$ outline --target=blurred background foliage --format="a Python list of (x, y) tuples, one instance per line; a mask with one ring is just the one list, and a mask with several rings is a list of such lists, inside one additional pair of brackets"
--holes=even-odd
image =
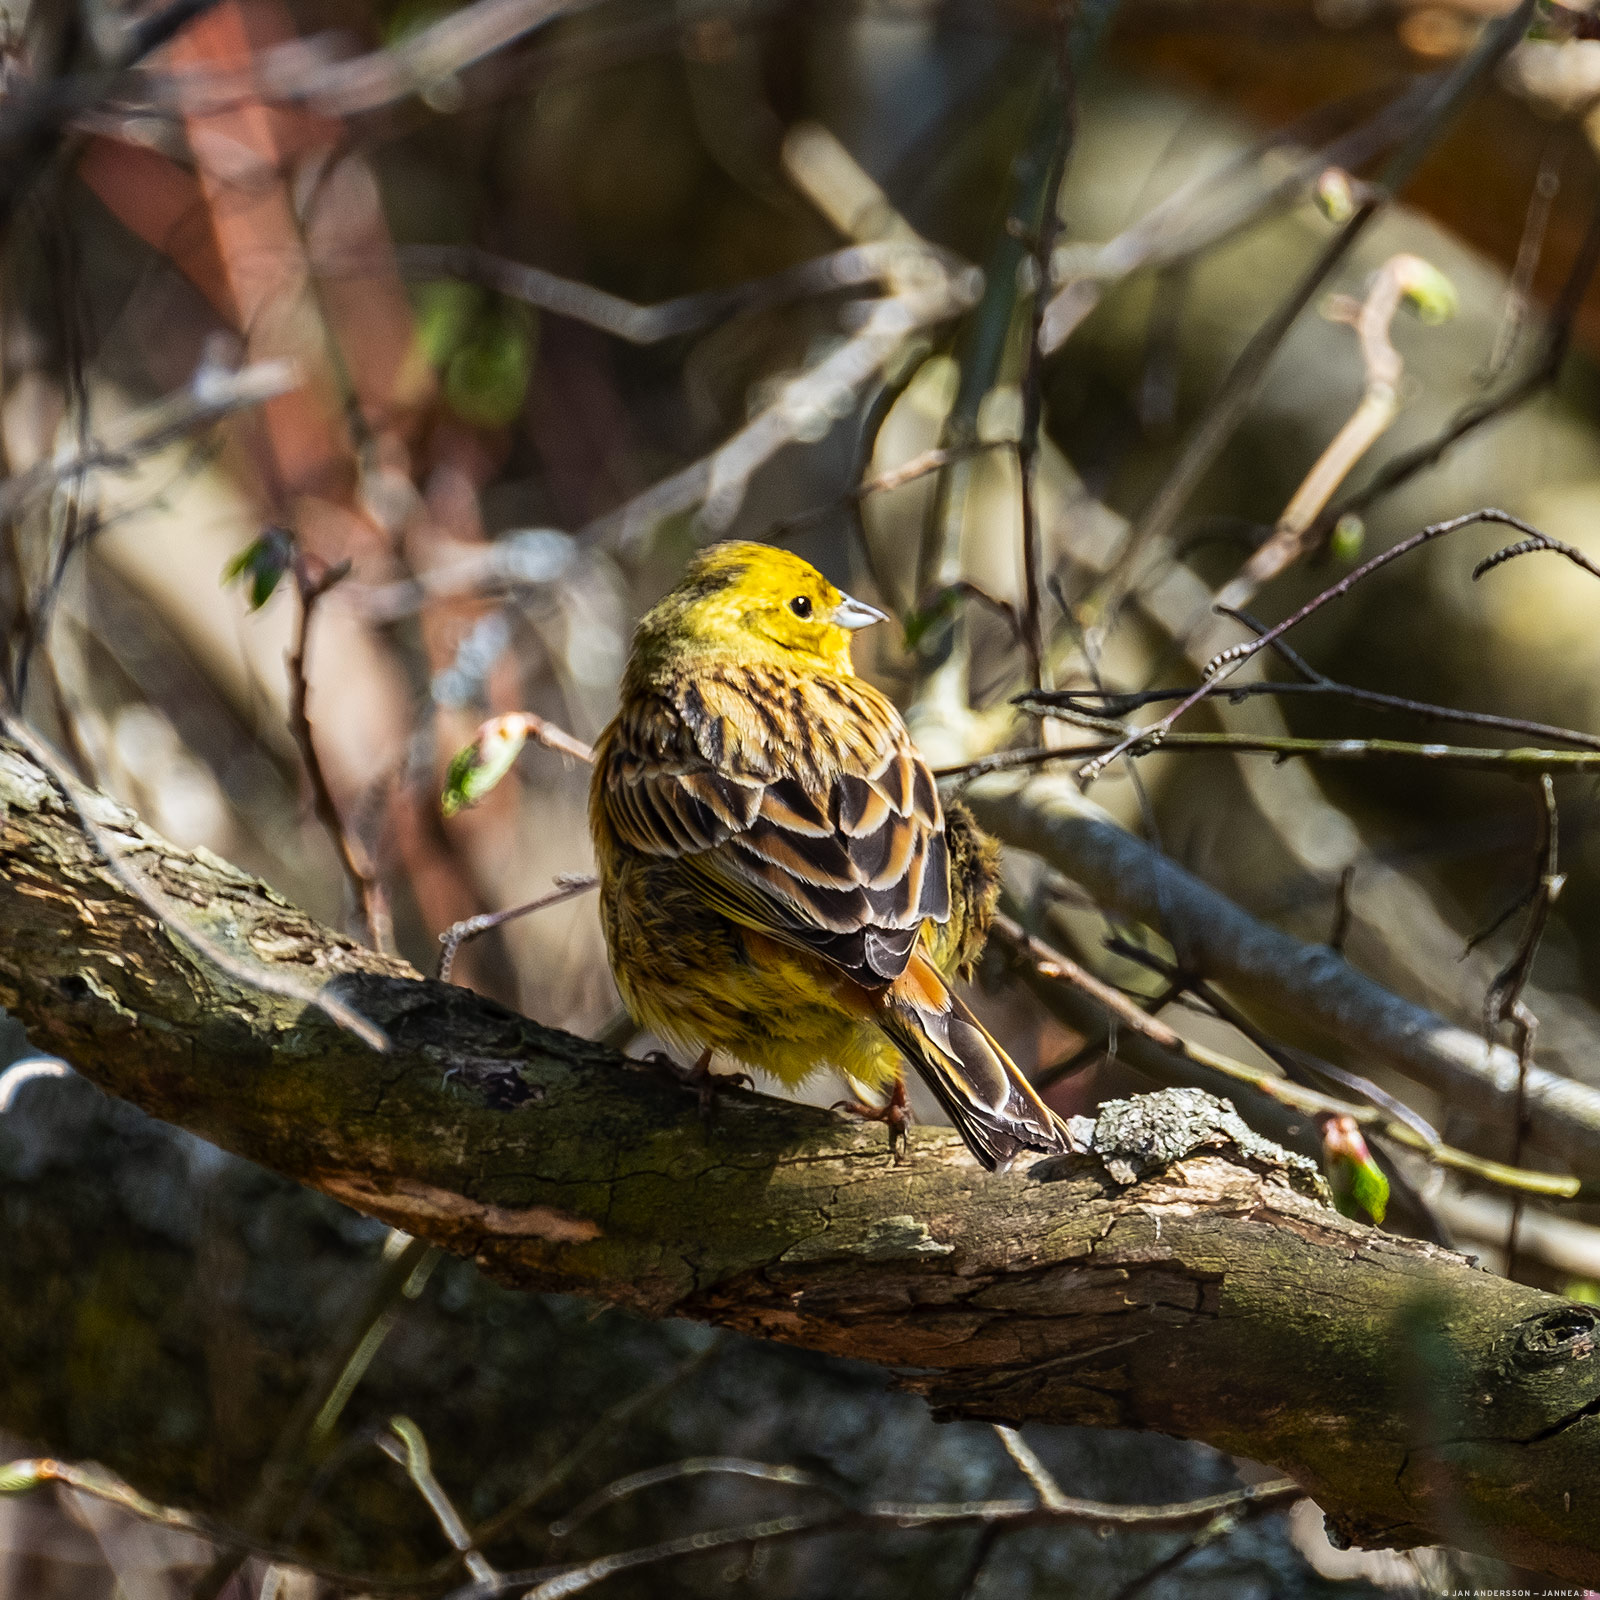
[[(642, 305), (735, 289), (846, 244), (785, 171), (785, 133), (825, 125), (919, 235), (970, 263), (994, 260), (1063, 30), (1102, 36), (1068, 85), (1073, 138), (1056, 209), (1063, 249), (1117, 240), (1170, 201), (1167, 257), (1106, 278), (1093, 310), (1040, 367), (1043, 614), (1058, 686), (1190, 681), (1171, 634), (1136, 592), (1173, 564), (1214, 588), (1259, 544), (1362, 392), (1360, 347), (1314, 296), (1121, 612), (1107, 608), (1094, 545), (1145, 515), (1246, 344), (1336, 231), (1306, 185), (1262, 199), (1314, 150), (1346, 137), (1370, 177), (1417, 82), (1456, 67), (1505, 8), (1495, 0), (1134, 0), (1100, 16), (1000, 0), (621, 0), (528, 14), (504, 45), (453, 67), (406, 66), (391, 91), (310, 90), (318, 67), (414, 41), (459, 12), (445, 5), (221, 0), (13, 165), (0, 301), (0, 440), (11, 479), (241, 360), (295, 359), (303, 385), (212, 430), (179, 436), (12, 509), (5, 593), (13, 666), (59, 550), (72, 548), (23, 706), (75, 766), (181, 845), (215, 850), (330, 922), (393, 944), (424, 971), (453, 921), (528, 900), (590, 865), (583, 764), (535, 745), (485, 803), (445, 822), (436, 803), (447, 762), (488, 715), (528, 709), (587, 742), (609, 717), (632, 622), (715, 533), (783, 540), (899, 621), (863, 639), (859, 664), (908, 706), (922, 704), (956, 630), (990, 745), (1037, 736), (1003, 711), (1023, 662), (1000, 610), (927, 583), (926, 531), (950, 506), (934, 475), (856, 501), (851, 487), (939, 445), (971, 385), (981, 315), (997, 352), (968, 420), (980, 444), (1014, 442), (1027, 412), (1029, 295), (918, 330), (850, 407), (802, 419), (717, 529), (691, 506), (621, 536), (607, 514), (717, 446), (852, 336), (862, 292), (841, 280), (713, 308), (656, 342), (636, 342), (440, 266), (441, 246), (486, 252)], [(366, 1291), (383, 1230), (65, 1081), (30, 1083), (0, 1118), (7, 1419), (17, 1454), (43, 1442), (131, 1473), (165, 1451), (174, 1496), (246, 1505), (277, 1418)], [(593, 1429), (610, 1404), (699, 1363), (590, 1451), (493, 1553), (506, 1564), (550, 1559), (547, 1518), (619, 1473), (692, 1455), (736, 1454), (817, 1467), (868, 1493), (952, 1498), (1017, 1492), (1016, 1471), (989, 1429), (938, 1424), (874, 1373), (500, 1290), (450, 1261), (402, 1311), (324, 1454), (301, 1513), (308, 1543), (328, 1565), (408, 1571), (445, 1548), (371, 1431), (397, 1408), (416, 1418), (469, 1525), (494, 1515)], [(1399, 317), (1400, 412), (1341, 496), (1540, 364), (1565, 284), (1570, 331), (1546, 382), (1391, 492), (1257, 602), (1276, 619), (1345, 567), (1433, 518), (1497, 503), (1600, 558), (1600, 300), (1573, 276), (1599, 204), (1589, 11), (1547, 4), (1528, 43), (1479, 88), (1323, 289), (1356, 297), (1397, 251), (1420, 254), (1455, 285), (1460, 310), (1444, 328)], [(1279, 925), (1321, 941), (1347, 896), (1351, 960), (1470, 1026), (1516, 929), (1462, 949), (1528, 882), (1538, 817), (1524, 787), (1460, 770), (1370, 762), (1315, 770), (1164, 753), (1103, 779), (1094, 796), (1184, 864)], [(1446, 1589), (1468, 1570), (1445, 1557), (1341, 1557), (1306, 1507), (1238, 1529), (1162, 1572), (1183, 1537), (1034, 1532), (1005, 1541), (974, 1574), (971, 1535), (833, 1536), (611, 1580), (617, 1595), (1132, 1595), (1288, 1596)], [(1600, 590), (1551, 557), (1469, 581), (1495, 532), (1480, 529), (1402, 562), (1303, 629), (1297, 646), (1325, 673), (1389, 692), (1590, 729), (1600, 726)], [(212, 1554), (61, 1494), (0, 1503), (0, 1595), (181, 1594)], [(643, 1047), (620, 1021), (591, 900), (578, 896), (464, 947), (454, 976), (549, 1023)], [(1600, 1082), (1600, 842), (1592, 780), (1558, 784), (1565, 887), (1535, 968), (1542, 1063)], [(1071, 1494), (1141, 1501), (1203, 1495), (1254, 1469), (1176, 1441), (1067, 1431), (1034, 1442)], [(4, 93), (82, 80), (118, 56), (138, 8), (16, 0), (6, 6)], [(988, 448), (962, 465), (958, 574), (1004, 604), (1024, 604), (1017, 454)], [(757, 1513), (783, 1499), (764, 1486), (698, 1478), (625, 1502), (568, 1541), (594, 1554)], [(1022, 859), (1010, 887), (1098, 969), (1146, 993), (1156, 980), (1103, 951), (1104, 920)], [(365, 921), (288, 725), (298, 638), (316, 753), (345, 832), (388, 907)], [(1086, 1044), (993, 972), (981, 1005), (1023, 1067), (1048, 1066)], [(1529, 1281), (1581, 1294), (1600, 1273), (1600, 1220), (1570, 1209), (1519, 1262)], [(1442, 1230), (1493, 1259), (1504, 1215), (1414, 1169)], [(1281, 708), (1293, 732), (1359, 738), (1410, 727), (1372, 709), (1305, 697)], [(1063, 1113), (1141, 1085), (1117, 1060), (1098, 1059), (1054, 1091)], [(1500, 1137), (1386, 1077), (1453, 1141), (1501, 1155)], [(230, 1593), (314, 1593), (315, 1580), (249, 1563)], [(301, 636), (304, 576), (351, 563)]]

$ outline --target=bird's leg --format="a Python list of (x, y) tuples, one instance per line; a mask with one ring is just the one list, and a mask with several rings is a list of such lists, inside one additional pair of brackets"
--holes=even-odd
[(695, 1089), (698, 1095), (700, 1115), (703, 1122), (709, 1124), (716, 1094), (737, 1088), (753, 1088), (753, 1081), (749, 1075), (741, 1071), (723, 1074), (713, 1073), (710, 1068), (713, 1051), (708, 1045), (683, 1078), (684, 1082)]
[(714, 1050), (708, 1046), (702, 1052), (694, 1064), (687, 1068), (681, 1066), (663, 1051), (651, 1051), (641, 1062), (664, 1074), (675, 1084), (695, 1090), (698, 1096), (702, 1120), (709, 1122), (715, 1094), (738, 1088), (753, 1088), (752, 1078), (744, 1072), (722, 1074), (711, 1072), (710, 1064)]
[(904, 1077), (897, 1076), (888, 1099), (882, 1107), (872, 1106), (854, 1098), (836, 1101), (833, 1108), (865, 1120), (882, 1121), (887, 1126), (891, 1155), (897, 1165), (908, 1155), (909, 1128), (914, 1120), (908, 1100)]

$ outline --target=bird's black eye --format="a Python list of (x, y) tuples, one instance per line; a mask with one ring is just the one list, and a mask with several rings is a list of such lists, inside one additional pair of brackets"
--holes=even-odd
[(812, 601), (807, 597), (802, 595), (793, 598), (789, 603), (791, 611), (798, 617), (804, 619), (810, 618), (812, 614)]

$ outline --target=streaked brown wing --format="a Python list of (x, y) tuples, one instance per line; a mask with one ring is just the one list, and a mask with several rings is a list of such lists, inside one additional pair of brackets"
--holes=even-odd
[(866, 686), (850, 684), (847, 700), (859, 710), (841, 739), (812, 730), (799, 766), (804, 776), (778, 771), (769, 746), (755, 752), (737, 738), (737, 718), (718, 718), (716, 729), (692, 728), (699, 705), (679, 725), (684, 738), (660, 738), (661, 701), (652, 706), (650, 737), (627, 717), (619, 721), (604, 753), (603, 793), (608, 816), (623, 842), (650, 855), (682, 857), (703, 873), (708, 897), (720, 911), (747, 926), (815, 951), (869, 988), (881, 987), (905, 970), (925, 920), (946, 921), (949, 914), (949, 868), (941, 808), (932, 776), (891, 707)]

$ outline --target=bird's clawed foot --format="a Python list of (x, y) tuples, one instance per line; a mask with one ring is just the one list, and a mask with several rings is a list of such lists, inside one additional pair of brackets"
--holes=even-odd
[(678, 1086), (692, 1089), (697, 1093), (701, 1120), (709, 1125), (716, 1094), (739, 1088), (753, 1088), (753, 1081), (745, 1072), (713, 1073), (709, 1067), (713, 1051), (707, 1048), (692, 1066), (684, 1068), (662, 1051), (653, 1051), (641, 1059), (642, 1063), (661, 1073)]
[(909, 1129), (914, 1119), (908, 1102), (904, 1080), (898, 1078), (888, 1099), (883, 1106), (873, 1106), (853, 1098), (835, 1102), (833, 1108), (864, 1120), (881, 1121), (886, 1125), (892, 1159), (898, 1165), (906, 1159), (909, 1152)]

